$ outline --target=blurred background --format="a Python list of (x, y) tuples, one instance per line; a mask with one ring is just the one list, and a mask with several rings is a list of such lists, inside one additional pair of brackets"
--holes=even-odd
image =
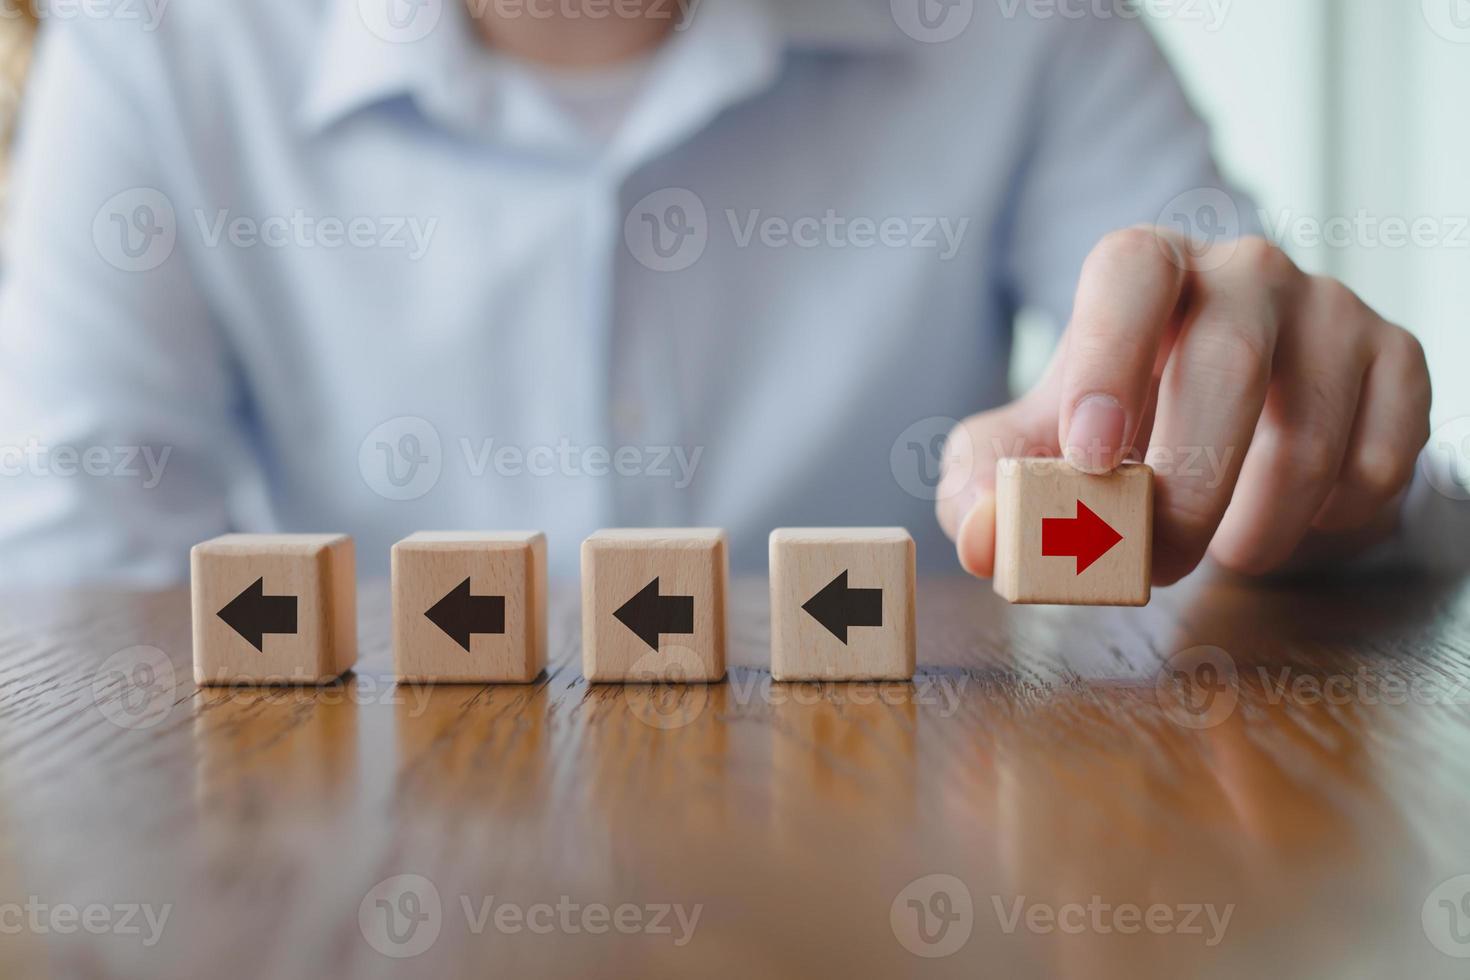
[[(1305, 268), (1343, 279), (1383, 315), (1415, 331), (1427, 348), (1435, 385), (1434, 425), (1470, 414), (1470, 391), (1461, 374), (1470, 361), (1470, 330), (1465, 330), (1465, 313), (1470, 307), (1470, 126), (1466, 124), (1465, 94), (1470, 91), (1470, 0), (1138, 0), (1139, 15), (1149, 23), (1215, 133), (1216, 151), (1227, 173), (1258, 203), (1257, 222)], [(0, 148), (9, 146), (37, 20), (22, 0), (0, 0)], [(1052, 344), (1051, 326), (1032, 316), (1023, 316), (1012, 379), (1021, 390), (1040, 372)], [(5, 153), (0, 151), (0, 208), (7, 192)]]
[[(1465, 98), (1470, 91), (1470, 0), (1141, 0), (1138, 6), (1182, 78), (1196, 106), (1212, 124), (1217, 154), (1227, 173), (1259, 204), (1258, 222), (1305, 268), (1343, 279), (1383, 315), (1413, 330), (1426, 345), (1435, 379), (1435, 425), (1470, 413), (1470, 392), (1462, 373), (1470, 362), (1470, 333), (1465, 323), (1470, 304), (1470, 147)], [(1019, 389), (1040, 372), (1053, 340), (1048, 325), (1026, 317), (1013, 376)]]
[(0, 5), (0, 208), (4, 207), (9, 188), (9, 148), (19, 107), (36, 22), (28, 8), (16, 0), (5, 0)]
[[(1213, 131), (1225, 171), (1258, 202), (1260, 223), (1306, 268), (1343, 279), (1387, 318), (1413, 329), (1426, 346), (1435, 381), (1435, 425), (1470, 413), (1470, 390), (1459, 374), (1470, 361), (1470, 332), (1463, 328), (1470, 299), (1470, 131), (1466, 121), (1466, 93), (1470, 93), (1470, 0), (1139, 0), (1139, 12), (1153, 29)], [(0, 0), (0, 145), (9, 146), (36, 23), (24, 0)], [(1026, 316), (1013, 374), (1020, 387), (1040, 370), (1052, 342), (1049, 326)], [(0, 153), (0, 208), (6, 196), (6, 158)]]
[[(1216, 152), (1227, 174), (1257, 202), (1259, 222), (1305, 269), (1341, 278), (1386, 317), (1414, 331), (1427, 348), (1435, 386), (1434, 425), (1470, 414), (1470, 390), (1463, 373), (1470, 360), (1470, 333), (1465, 324), (1470, 302), (1470, 126), (1466, 123), (1465, 94), (1470, 92), (1470, 0), (1200, 0), (1142, 4), (1144, 14), (1214, 133)], [(1019, 387), (1039, 372), (1052, 341), (1045, 325), (1027, 320), (1013, 373)]]
[(1227, 12), (1218, 28), (1182, 17), (1153, 19), (1157, 33), (1194, 99), (1214, 127), (1217, 152), (1229, 174), (1251, 194), (1263, 210), (1262, 223), (1287, 250), (1304, 267), (1341, 278), (1386, 317), (1413, 330), (1427, 347), (1435, 385), (1434, 424), (1470, 414), (1470, 389), (1463, 380), (1470, 353), (1465, 311), (1470, 310), (1470, 135), (1465, 103), (1470, 87), (1470, 0), (1220, 0)]

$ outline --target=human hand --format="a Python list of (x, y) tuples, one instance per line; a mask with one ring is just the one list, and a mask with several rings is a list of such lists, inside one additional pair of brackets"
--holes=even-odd
[(1156, 468), (1153, 573), (1155, 585), (1171, 584), (1196, 567), (1206, 554), (1232, 570), (1256, 576), (1280, 569), (1305, 551), (1343, 544), (1358, 548), (1393, 530), (1399, 500), (1429, 434), (1430, 381), (1423, 351), (1413, 335), (1379, 317), (1338, 280), (1305, 274), (1277, 247), (1256, 237), (1199, 247), (1164, 229), (1134, 228), (1109, 235), (1089, 255), (1080, 278), (1073, 317), (1043, 378), (1025, 397), (962, 422), (949, 436), (937, 514), (968, 572), (985, 578), (993, 574), (995, 541), (994, 464), (1004, 456), (1061, 455), (1085, 472), (1108, 472), (1126, 459), (1142, 459)]

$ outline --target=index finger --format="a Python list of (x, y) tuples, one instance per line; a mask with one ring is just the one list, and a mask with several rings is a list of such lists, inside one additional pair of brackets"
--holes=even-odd
[(1160, 230), (1138, 227), (1110, 234), (1092, 251), (1084, 265), (1068, 330), (1059, 393), (1058, 438), (1067, 462), (1087, 473), (1105, 473), (1115, 468), (1132, 448), (1149, 403), (1159, 349), (1174, 318), (1184, 291), (1186, 266), (1175, 242)]

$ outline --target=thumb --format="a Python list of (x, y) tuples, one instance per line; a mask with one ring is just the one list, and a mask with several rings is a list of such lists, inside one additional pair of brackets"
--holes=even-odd
[(1035, 392), (1027, 397), (997, 409), (976, 415), (959, 424), (950, 434), (945, 447), (943, 475), (938, 489), (937, 516), (942, 529), (956, 544), (959, 561), (968, 573), (985, 579), (993, 575), (995, 538), (995, 473), (997, 461), (1003, 458), (1059, 454), (1056, 398), (1037, 397)]

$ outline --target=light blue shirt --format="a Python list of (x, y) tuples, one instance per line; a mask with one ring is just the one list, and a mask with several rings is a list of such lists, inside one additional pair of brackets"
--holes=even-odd
[(1219, 187), (1205, 132), (1143, 28), (1135, 20), (1028, 16), (1026, 5), (704, 0), (650, 63), (621, 124), (607, 141), (588, 139), (542, 85), (480, 44), (458, 0), (179, 0), (155, 25), (113, 19), (50, 24), (39, 55), (23, 128), (0, 300), (0, 581), (103, 580), (153, 584), (182, 579), (191, 544), (229, 529), (351, 532), (364, 574), (385, 575), (390, 544), (418, 529), (535, 528), (549, 533), (553, 572), (575, 574), (578, 541), (598, 526), (726, 526), (736, 569), (764, 568), (767, 532), (780, 525), (907, 525), (925, 567), (955, 565), (933, 516), (934, 451), (951, 421), (1006, 400), (1011, 322), (1029, 304), (1064, 323), (1083, 256), (1109, 229), (1162, 220), (1170, 200)]

